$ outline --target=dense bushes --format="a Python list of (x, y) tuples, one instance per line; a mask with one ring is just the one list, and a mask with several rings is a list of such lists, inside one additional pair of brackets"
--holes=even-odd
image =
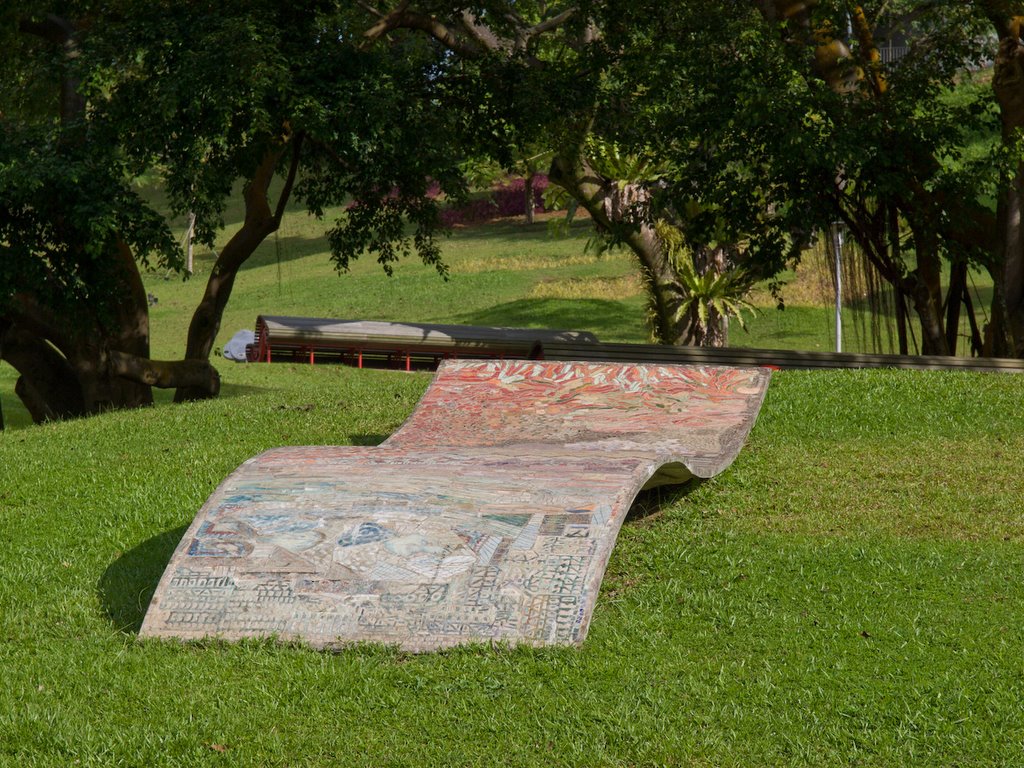
[[(442, 212), (442, 221), (447, 226), (462, 225), (508, 217), (525, 215), (526, 183), (522, 177), (508, 179), (492, 188), (489, 192), (474, 197), (464, 205), (447, 208)], [(548, 177), (542, 173), (533, 177), (533, 191), (534, 211), (541, 212), (545, 210), (542, 197), (544, 189), (548, 186)]]

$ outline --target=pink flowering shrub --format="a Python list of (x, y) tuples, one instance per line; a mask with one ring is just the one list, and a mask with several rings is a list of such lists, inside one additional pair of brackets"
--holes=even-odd
[[(525, 215), (525, 179), (521, 177), (512, 177), (494, 186), (487, 194), (475, 197), (462, 205), (445, 207), (441, 212), (441, 221), (446, 226), (464, 225), (489, 221), (495, 219)], [(549, 183), (547, 174), (538, 174), (533, 177), (534, 212), (544, 212), (543, 193)], [(428, 196), (436, 198), (440, 195), (440, 185), (434, 181), (428, 189)], [(350, 210), (360, 205), (359, 201), (351, 201), (346, 208)], [(392, 190), (387, 197), (394, 198), (398, 196), (398, 190)]]
[[(493, 219), (525, 215), (525, 179), (519, 177), (509, 179), (493, 188), (488, 195), (471, 200), (462, 206), (447, 208), (442, 212), (442, 221), (446, 226), (463, 225), (488, 221)], [(534, 211), (544, 212), (542, 193), (549, 183), (546, 174), (537, 174), (533, 180)]]

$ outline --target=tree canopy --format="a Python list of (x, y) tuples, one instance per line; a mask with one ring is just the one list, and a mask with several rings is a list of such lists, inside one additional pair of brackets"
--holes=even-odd
[[(0, 18), (0, 39), (8, 54), (0, 96), (0, 355), (20, 372), (18, 391), (38, 419), (148, 403), (152, 385), (177, 387), (179, 399), (215, 395), (219, 382), (208, 358), (239, 267), (279, 225), (286, 204), (297, 199), (314, 213), (355, 200), (328, 230), (338, 268), (368, 252), (388, 271), (395, 259), (415, 253), (444, 272), (435, 238), (440, 229), (436, 190), (457, 201), (467, 190), (461, 164), (468, 158), (489, 158), (510, 169), (525, 158), (550, 157), (549, 179), (590, 214), (605, 241), (634, 253), (649, 299), (653, 335), (664, 343), (723, 343), (719, 313), (739, 304), (705, 299), (729, 293), (734, 300), (755, 281), (771, 278), (796, 258), (815, 230), (843, 221), (879, 276), (894, 286), (901, 345), (906, 351), (910, 313), (917, 316), (923, 352), (955, 353), (961, 308), (972, 318), (974, 351), (1024, 355), (1024, 235), (1020, 233), (1022, 95), (1020, 25), (1024, 9), (1015, 2), (724, 0), (715, 3), (590, 0), (583, 2), (303, 2), (51, 2), (9, 4)], [(147, 308), (139, 266), (182, 267), (168, 227), (131, 185), (135, 176), (159, 170), (174, 213), (195, 213), (198, 239), (211, 245), (231, 195), (241, 188), (246, 218), (219, 253), (178, 362), (149, 359)], [(978, 328), (965, 277), (970, 264), (989, 269), (997, 288), (987, 328)], [(967, 142), (998, 129), (1000, 139), (991, 153), (966, 156)], [(903, 58), (882, 61), (882, 42), (897, 34), (908, 46)], [(970, 84), (967, 70), (994, 61), (992, 87)]]
[[(1017, 281), (1003, 267), (1020, 262), (1019, 249), (1000, 247), (992, 233), (1006, 230), (989, 203), (1013, 175), (1019, 153), (1009, 133), (999, 150), (981, 158), (964, 158), (964, 147), (974, 136), (992, 131), (1009, 102), (998, 95), (1001, 84), (1018, 82), (999, 75), (1002, 59), (996, 57), (996, 90), (965, 86), (968, 71), (995, 56), (995, 38), (1015, 4), (764, 0), (706, 3), (599, 2), (529, 5), (531, 16), (513, 2), (445, 7), (404, 2), (377, 8), (380, 19), (370, 36), (407, 29), (426, 33), (464, 62), (504, 59), (510, 67), (518, 62), (536, 94), (573, 82), (553, 112), (542, 97), (508, 113), (509, 123), (534, 131), (538, 113), (554, 154), (550, 178), (589, 211), (611, 242), (627, 246), (637, 257), (648, 291), (654, 336), (665, 343), (721, 343), (721, 336), (699, 330), (686, 271), (719, 273), (738, 289), (774, 274), (797, 255), (813, 231), (844, 222), (876, 272), (894, 287), (901, 346), (906, 352), (909, 313), (918, 315), (922, 352), (948, 355), (956, 350), (961, 305), (975, 320), (965, 276), (970, 263), (990, 269), (999, 293)], [(1018, 337), (1002, 318), (1013, 318), (1013, 296), (995, 301), (988, 329), (973, 328), (973, 350), (1008, 353)], [(879, 43), (896, 34), (907, 43), (906, 56), (882, 62)], [(677, 231), (685, 248), (669, 249), (658, 233), (658, 225)]]
[[(441, 268), (436, 242), (439, 203), (425, 192), (431, 183), (456, 200), (465, 190), (457, 164), (463, 129), (448, 101), (461, 98), (437, 73), (447, 65), (443, 51), (423, 39), (409, 37), (366, 50), (348, 5), (256, 3), (156, 4), (126, 2), (114, 5), (81, 3), (58, 9), (26, 7), (8, 31), (21, 53), (11, 64), (17, 86), (3, 91), (0, 185), (3, 357), (20, 372), (18, 391), (38, 420), (149, 402), (149, 385), (177, 387), (179, 399), (216, 394), (217, 376), (208, 359), (238, 269), (264, 239), (276, 230), (290, 197), (298, 197), (314, 214), (352, 199), (358, 201), (329, 233), (338, 266), (368, 250), (385, 266), (413, 251)], [(212, 245), (226, 204), (241, 179), (246, 213), (244, 222), (221, 249), (192, 322), (182, 362), (149, 360), (147, 303), (138, 268), (151, 260), (168, 267), (182, 267), (166, 224), (134, 190), (131, 179), (152, 168), (160, 170), (173, 212), (196, 214), (198, 240)], [(27, 88), (39, 70), (54, 90)], [(271, 179), (283, 178), (271, 197)]]

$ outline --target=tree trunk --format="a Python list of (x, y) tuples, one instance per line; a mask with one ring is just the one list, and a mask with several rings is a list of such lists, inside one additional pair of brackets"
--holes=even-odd
[(168, 388), (189, 387), (206, 392), (208, 397), (214, 397), (219, 394), (220, 384), (219, 374), (209, 361), (201, 360), (160, 361), (143, 358), (117, 351), (110, 351), (109, 356), (112, 371), (119, 377), (125, 380), (149, 387)]
[(1018, 167), (1011, 185), (1002, 195), (997, 206), (997, 223), (999, 238), (998, 262), (1002, 265), (993, 276), (999, 289), (993, 293), (1004, 303), (999, 309), (1005, 324), (1003, 332), (1008, 338), (995, 342), (997, 346), (1015, 357), (1024, 357), (1024, 231), (1021, 220), (1024, 191), (1024, 165)]
[[(723, 316), (712, 306), (707, 306), (707, 319), (706, 324), (699, 324), (698, 346), (723, 348), (728, 346), (728, 318)], [(717, 275), (722, 275), (728, 270), (730, 261), (735, 261), (736, 257), (735, 253), (730, 254), (727, 248), (722, 247), (694, 249), (694, 268), (697, 274), (704, 275), (710, 271)]]
[(969, 288), (965, 282), (963, 286), (962, 299), (970, 327), (971, 336), (970, 351), (972, 356), (980, 356), (984, 354), (983, 350), (984, 344), (982, 332), (979, 327), (972, 298), (970, 292)]
[(115, 374), (110, 368), (104, 349), (148, 359), (150, 352), (150, 331), (147, 293), (130, 247), (119, 239), (111, 256), (118, 281), (122, 287), (113, 294), (116, 326), (112, 329), (103, 328), (107, 342), (92, 355), (103, 362), (103, 372), (97, 383), (102, 382), (103, 393), (97, 393), (98, 398), (106, 400), (120, 408), (131, 408), (151, 405), (153, 401), (151, 387), (147, 384), (129, 380)]
[[(881, 220), (883, 229), (878, 234), (877, 250), (885, 253), (883, 268), (876, 265), (876, 271), (893, 287), (895, 318), (899, 355), (909, 355), (908, 328), (909, 314), (900, 276), (896, 271), (898, 265), (902, 264), (902, 250), (899, 211), (897, 205), (890, 200), (883, 205)], [(871, 251), (868, 251), (869, 262), (872, 262)]]
[(706, 325), (700, 322), (695, 306), (688, 312), (689, 332), (685, 342), (694, 346), (722, 348), (728, 346), (728, 331), (727, 318), (721, 316), (714, 307), (707, 307), (707, 321)]
[[(997, 204), (997, 262), (1002, 266), (993, 271), (997, 288), (993, 295), (1003, 302), (998, 313), (1004, 323), (1000, 331), (1006, 338), (993, 340), (993, 346), (1017, 357), (1024, 356), (1024, 234), (1021, 217), (1024, 206), (1024, 164), (1018, 163), (1011, 184), (1003, 192)], [(1015, 25), (1012, 19), (1007, 18), (995, 24), (1001, 38), (994, 66), (993, 87), (1000, 109), (1003, 145), (1009, 147), (1015, 145), (1024, 126), (1024, 47), (1019, 38), (1019, 25)], [(993, 306), (993, 317), (998, 311)]]
[(947, 356), (951, 354), (947, 344), (941, 304), (941, 300), (932, 292), (924, 281), (910, 277), (914, 282), (914, 287), (910, 295), (914, 308), (918, 315), (922, 333), (921, 344), (921, 354), (930, 355)]
[(672, 267), (671, 262), (652, 225), (642, 220), (632, 223), (627, 220), (635, 206), (644, 202), (642, 196), (646, 193), (637, 185), (621, 185), (603, 179), (579, 154), (558, 156), (553, 159), (549, 175), (550, 181), (562, 187), (587, 211), (599, 228), (617, 233), (634, 254), (640, 265), (642, 278), (650, 303), (653, 336), (658, 343), (674, 345), (687, 343), (687, 339), (692, 339), (692, 319), (683, 309), (685, 292)]
[[(1001, 193), (997, 205), (995, 261), (990, 268), (994, 283), (991, 319), (985, 330), (985, 354), (1024, 356), (1024, 231), (1021, 220), (1024, 203), (1024, 164), (1018, 163), (1011, 184)], [(1001, 0), (975, 0), (975, 5), (988, 16), (999, 38), (998, 52), (995, 58), (992, 85), (1000, 110), (1002, 144), (1014, 154), (1024, 126), (1024, 43), (1021, 38), (1022, 17), (1018, 14), (1024, 13), (1024, 3)]]
[(113, 286), (104, 293), (104, 306), (96, 308), (85, 308), (75, 313), (50, 311), (28, 295), (19, 295), (2, 351), (3, 357), (21, 374), (16, 390), (35, 422), (80, 416), (117, 408), (133, 408), (152, 404), (152, 386), (165, 387), (192, 386), (212, 396), (219, 392), (219, 377), (208, 361), (161, 362), (149, 360), (149, 329), (148, 304), (143, 284), (131, 250), (122, 242), (110, 254)]
[(6, 335), (0, 348), (2, 359), (12, 365), (20, 374), (15, 391), (36, 423), (82, 416), (115, 408), (129, 408), (143, 405), (136, 398), (125, 398), (125, 393), (140, 391), (150, 392), (153, 386), (164, 388), (190, 387), (206, 392), (209, 398), (219, 393), (220, 381), (216, 369), (207, 361), (194, 360), (174, 361), (155, 361), (119, 350), (105, 349), (97, 344), (75, 346), (73, 356), (69, 359), (43, 337), (14, 324)]
[[(102, 306), (78, 311), (72, 319), (36, 308), (38, 324), (33, 330), (41, 338), (50, 342), (61, 352), (74, 373), (86, 413), (95, 413), (117, 408), (132, 408), (151, 405), (153, 401), (151, 387), (143, 382), (127, 380), (112, 370), (109, 357), (111, 350), (144, 358), (149, 356), (149, 324), (147, 295), (133, 253), (127, 244), (118, 240), (108, 253), (110, 285), (104, 293)], [(25, 312), (30, 315), (34, 308), (25, 305)]]
[(899, 354), (904, 355), (909, 355), (909, 347), (907, 326), (908, 322), (908, 312), (905, 297), (901, 290), (897, 286), (894, 291), (898, 343), (899, 347)]
[(950, 264), (950, 277), (946, 300), (945, 313), (946, 344), (951, 355), (956, 355), (957, 351), (961, 309), (967, 285), (967, 264), (964, 260)]
[(33, 420), (38, 423), (45, 421), (77, 417), (88, 413), (77, 374), (65, 357), (43, 338), (15, 324), (6, 334), (2, 350), (3, 358), (20, 374), (16, 387), (16, 393), (25, 405)]
[(525, 220), (527, 224), (533, 224), (535, 220), (534, 212), (535, 204), (534, 185), (533, 187), (534, 177), (534, 173), (527, 173), (524, 178), (524, 190)]
[(941, 281), (942, 262), (938, 252), (938, 243), (928, 224), (912, 225), (917, 263), (916, 268), (909, 277), (912, 288), (911, 296), (915, 310), (918, 314), (922, 330), (921, 353), (927, 355), (951, 355), (947, 342), (943, 314), (943, 295)]
[(42, 20), (18, 19), (18, 27), (21, 32), (41, 38), (61, 48), (64, 70), (61, 77), (59, 99), (59, 114), (62, 124), (71, 119), (80, 117), (85, 111), (85, 100), (79, 93), (80, 80), (70, 74), (71, 64), (79, 57), (80, 53), (77, 37), (80, 30), (74, 22), (52, 13), (48, 13)]
[[(299, 134), (289, 140), (292, 153), (291, 164), (275, 210), (271, 210), (269, 199), (269, 187), (278, 163), (285, 151), (285, 147), (279, 146), (266, 151), (261, 162), (244, 187), (245, 217), (242, 226), (231, 238), (222, 250), (213, 267), (203, 296), (194, 313), (189, 327), (185, 355), (186, 360), (208, 361), (219, 330), (224, 309), (230, 297), (238, 270), (268, 236), (278, 229), (293, 186), (299, 163), (303, 136)], [(178, 402), (209, 398), (212, 392), (206, 387), (182, 386), (177, 389), (174, 400)]]

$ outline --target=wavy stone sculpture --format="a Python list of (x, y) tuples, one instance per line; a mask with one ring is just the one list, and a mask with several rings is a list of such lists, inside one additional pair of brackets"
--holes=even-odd
[(585, 637), (608, 558), (631, 502), (642, 488), (717, 474), (734, 460), (757, 416), (770, 375), (764, 369), (550, 362), (445, 362), (406, 425), (379, 447), (296, 447), (271, 450), (247, 461), (221, 484), (201, 510), (172, 557), (149, 608), (140, 635), (178, 638), (276, 636), (324, 648), (362, 641), (385, 642), (418, 652), (476, 641), (540, 644), (578, 644)]

